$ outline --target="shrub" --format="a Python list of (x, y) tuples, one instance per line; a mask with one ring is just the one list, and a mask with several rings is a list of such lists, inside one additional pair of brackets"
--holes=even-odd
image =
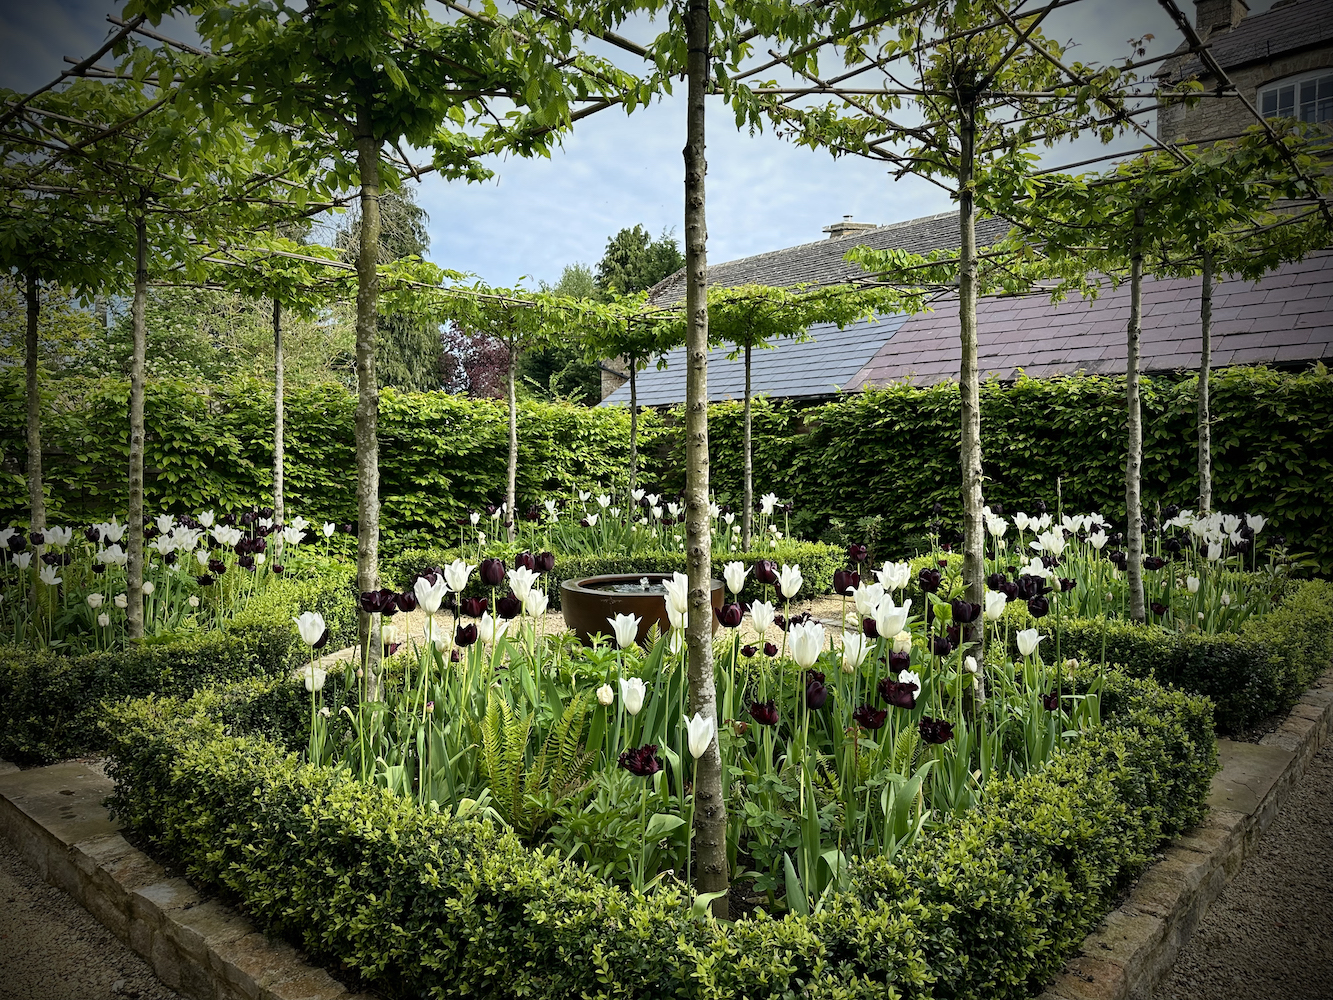
[(299, 664), (306, 654), (290, 618), (304, 610), (321, 611), (331, 631), (330, 649), (356, 641), (357, 617), (349, 582), (340, 577), (324, 577), (306, 581), (284, 579), (252, 599), (222, 628), (144, 642), (130, 649), (63, 656), (57, 651), (14, 646), (0, 647), (0, 757), (26, 764), (46, 763), (102, 748), (105, 740), (100, 725), (105, 702), (141, 697), (149, 693), (185, 694), (206, 685), (248, 677), (279, 674)]
[(1199, 820), (1216, 758), (1207, 702), (1111, 671), (1105, 679), (1106, 726), (1088, 733), (1037, 773), (994, 782), (976, 809), (904, 851), (894, 864), (881, 859), (855, 866), (849, 889), (812, 917), (755, 918), (729, 925), (691, 916), (686, 894), (671, 886), (643, 896), (611, 886), (546, 851), (532, 851), (489, 823), (458, 822), (381, 788), (359, 784), (344, 771), (306, 766), (283, 745), (300, 741), (294, 730), (277, 742), (246, 730), (290, 726), (280, 680), (197, 694), (192, 700), (151, 698), (115, 707), (108, 726), (117, 783), (112, 809), (163, 855), (208, 887), (242, 903), (260, 925), (299, 944), (317, 958), (355, 970), (377, 988), (395, 996), (649, 997), (1026, 998), (1039, 990), (1162, 841)]

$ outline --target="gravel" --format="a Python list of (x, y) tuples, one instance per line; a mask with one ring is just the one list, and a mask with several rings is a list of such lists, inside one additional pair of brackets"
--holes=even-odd
[(1154, 1000), (1331, 1000), (1333, 996), (1333, 742), (1317, 753), (1292, 795), (1261, 840), (1259, 848), (1213, 904), (1171, 971), (1154, 995)]
[(179, 1000), (178, 995), (160, 983), (145, 964), (68, 895), (46, 883), (17, 853), (6, 838), (0, 836), (0, 1000)]

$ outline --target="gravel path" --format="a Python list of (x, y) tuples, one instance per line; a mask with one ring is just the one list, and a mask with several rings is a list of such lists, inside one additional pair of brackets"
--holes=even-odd
[(1328, 744), (1315, 756), (1302, 779), (1237, 877), (1226, 887), (1180, 955), (1172, 972), (1155, 993), (1154, 1000), (1333, 1000), (1333, 743)]
[(153, 975), (148, 966), (64, 892), (49, 885), (15, 852), (6, 838), (0, 836), (0, 1000), (179, 1000), (178, 995), (161, 984)]

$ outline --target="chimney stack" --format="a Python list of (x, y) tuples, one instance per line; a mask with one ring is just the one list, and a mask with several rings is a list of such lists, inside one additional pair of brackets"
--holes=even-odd
[(1206, 38), (1211, 32), (1229, 30), (1236, 27), (1245, 17), (1249, 9), (1245, 0), (1195, 0), (1196, 10), (1195, 28), (1201, 36)]
[(843, 216), (842, 221), (822, 228), (822, 231), (829, 234), (829, 239), (835, 239), (855, 233), (880, 228), (876, 225), (868, 223), (858, 223), (852, 221), (852, 215), (848, 214)]

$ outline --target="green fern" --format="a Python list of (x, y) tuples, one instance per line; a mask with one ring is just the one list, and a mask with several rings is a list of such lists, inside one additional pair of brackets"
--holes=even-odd
[(904, 727), (897, 735), (893, 749), (891, 772), (907, 776), (911, 773), (910, 769), (917, 752), (919, 741), (918, 731), (912, 727)]

